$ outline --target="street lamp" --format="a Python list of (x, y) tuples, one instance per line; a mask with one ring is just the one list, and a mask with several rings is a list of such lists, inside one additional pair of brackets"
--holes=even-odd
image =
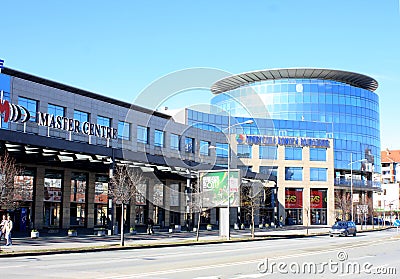
[[(243, 122), (237, 123), (231, 125), (231, 120), (230, 122), (231, 116), (229, 112), (228, 115), (228, 127), (224, 129), (227, 129), (228, 139), (228, 147), (227, 154), (228, 152), (227, 163), (227, 179), (228, 197), (227, 211), (228, 210), (227, 216), (227, 229), (228, 227), (227, 236), (227, 240), (230, 240), (230, 175), (231, 155), (231, 136), (230, 138), (231, 132), (231, 127), (242, 125), (250, 124), (254, 123), (254, 121), (250, 119)], [(221, 149), (225, 150), (227, 149), (217, 147), (215, 146), (209, 146), (209, 149)]]
[(354, 211), (353, 194), (353, 169), (352, 167), (354, 163), (360, 162), (364, 162), (367, 160), (365, 159), (358, 160), (353, 162), (352, 152), (351, 154), (350, 152), (350, 161), (349, 166), (350, 164), (351, 178), (351, 221), (354, 221)]

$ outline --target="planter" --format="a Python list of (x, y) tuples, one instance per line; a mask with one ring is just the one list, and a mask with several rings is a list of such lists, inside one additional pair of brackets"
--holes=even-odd
[(98, 231), (97, 232), (97, 236), (105, 236), (106, 232), (105, 234), (105, 230), (100, 230)]
[(239, 230), (239, 225), (236, 223), (234, 223), (234, 228), (235, 230)]
[(212, 225), (207, 225), (207, 230), (210, 231), (212, 230)]
[(259, 224), (259, 229), (263, 229), (264, 227), (264, 225), (263, 224)]
[(181, 232), (181, 225), (175, 225), (174, 230), (176, 232)]
[(173, 228), (169, 228), (169, 233), (173, 233), (174, 231), (174, 229)]
[(243, 224), (241, 224), (241, 230), (244, 230), (245, 229), (245, 225)]
[(31, 238), (38, 238), (39, 236), (39, 232), (37, 231), (31, 231)]
[(72, 231), (68, 231), (68, 236), (71, 237), (76, 237), (77, 235), (77, 231), (73, 230)]
[(130, 230), (130, 234), (132, 235), (136, 235), (137, 233), (137, 231), (135, 230)]

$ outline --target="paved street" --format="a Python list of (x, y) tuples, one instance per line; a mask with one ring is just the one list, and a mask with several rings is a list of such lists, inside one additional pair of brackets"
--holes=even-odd
[[(400, 264), (398, 260), (400, 253), (398, 249), (400, 242), (399, 235), (395, 229), (372, 232), (361, 232), (355, 237), (339, 237), (331, 238), (325, 235), (303, 238), (279, 238), (249, 242), (236, 242), (207, 245), (192, 245), (163, 247), (139, 249), (112, 250), (93, 253), (69, 253), (54, 255), (43, 255), (0, 258), (0, 273), (7, 278), (62, 278), (195, 278), (286, 278), (296, 275), (296, 278), (309, 278), (317, 276), (321, 278), (336, 278), (340, 277), (355, 278), (372, 278), (367, 272), (376, 272), (378, 268), (384, 268), (386, 272), (400, 272)], [(322, 264), (330, 262), (342, 266), (347, 263), (360, 264), (360, 274), (356, 275), (345, 270), (329, 270), (328, 264), (321, 273)], [(294, 273), (288, 266), (294, 269), (298, 266), (301, 270), (303, 262), (314, 263), (317, 267), (316, 271)], [(373, 278), (396, 278), (396, 275), (374, 275)], [(287, 264), (285, 269), (281, 263)], [(367, 266), (371, 263), (372, 267)]]

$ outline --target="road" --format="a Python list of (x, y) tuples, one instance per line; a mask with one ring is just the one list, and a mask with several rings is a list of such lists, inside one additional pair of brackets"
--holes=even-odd
[[(250, 242), (198, 245), (175, 247), (153, 248), (112, 251), (77, 254), (66, 254), (39, 256), (32, 257), (0, 258), (0, 270), (1, 278), (121, 278), (230, 278), (234, 279), (245, 278), (286, 278), (290, 277), (303, 278), (397, 278), (400, 271), (400, 235), (393, 229), (379, 232), (358, 233), (357, 237), (339, 237), (319, 236), (307, 238), (275, 239)], [(390, 275), (377, 275), (377, 273), (393, 273)]]

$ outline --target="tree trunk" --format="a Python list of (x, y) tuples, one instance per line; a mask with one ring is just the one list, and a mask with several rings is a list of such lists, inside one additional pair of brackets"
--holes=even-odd
[(196, 241), (199, 241), (199, 233), (200, 229), (199, 231), (200, 225), (201, 211), (200, 209), (198, 216), (197, 226), (196, 237)]
[(251, 210), (252, 221), (251, 236), (253, 240), (255, 237), (255, 229), (254, 214), (254, 205), (252, 205)]
[(122, 203), (121, 208), (121, 221), (120, 219), (121, 226), (120, 224), (121, 234), (120, 245), (123, 246), (124, 246), (124, 203)]

